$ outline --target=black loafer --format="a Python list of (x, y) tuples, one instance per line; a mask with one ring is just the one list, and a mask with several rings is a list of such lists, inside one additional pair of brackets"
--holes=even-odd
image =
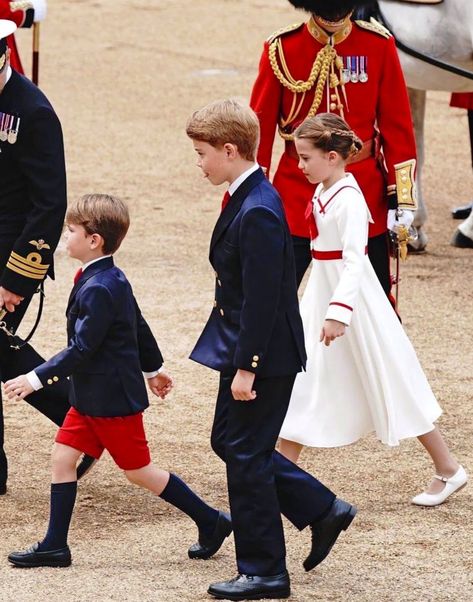
[(0, 495), (5, 495), (7, 492), (7, 487), (6, 482), (2, 482), (4, 483), (0, 483)]
[(452, 215), (453, 219), (459, 219), (463, 220), (467, 218), (470, 214), (473, 208), (473, 202), (466, 205), (457, 207), (452, 210)]
[(208, 589), (209, 594), (218, 599), (226, 599), (234, 601), (268, 599), (277, 599), (288, 598), (290, 595), (290, 582), (288, 572), (286, 571), (273, 576), (253, 576), (240, 574), (232, 580), (212, 584)]
[(226, 537), (230, 536), (232, 529), (231, 516), (223, 512), (219, 512), (216, 526), (211, 537), (199, 532), (199, 541), (188, 548), (188, 556), (192, 559), (207, 559), (213, 556), (221, 547)]
[(458, 228), (454, 234), (451, 240), (451, 245), (455, 247), (462, 248), (473, 248), (473, 241), (462, 233)]
[(38, 551), (39, 541), (25, 551), (13, 552), (8, 556), (8, 561), (14, 565), (14, 566), (23, 568), (38, 567), (42, 567), (46, 566), (51, 567), (66, 567), (70, 566), (72, 561), (69, 547), (67, 546), (63, 548), (49, 551)]
[(328, 514), (322, 520), (315, 522), (311, 525), (312, 533), (312, 545), (310, 553), (303, 563), (304, 568), (307, 572), (314, 568), (324, 560), (331, 550), (342, 530), (347, 530), (354, 518), (357, 512), (357, 508), (342, 500), (337, 498), (334, 502)]

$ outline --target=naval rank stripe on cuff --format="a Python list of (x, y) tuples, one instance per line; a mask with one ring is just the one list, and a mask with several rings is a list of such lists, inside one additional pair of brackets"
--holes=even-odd
[(40, 268), (33, 267), (29, 265), (25, 265), (25, 264), (12, 257), (9, 258), (9, 263), (11, 263), (13, 267), (14, 266), (29, 272), (32, 274), (39, 275), (43, 275), (47, 272), (48, 266), (44, 266)]
[(345, 304), (340, 302), (332, 302), (328, 304), (331, 305), (336, 305), (347, 309), (353, 312), (353, 308), (348, 305)]
[(39, 253), (31, 253), (25, 258), (12, 251), (6, 267), (12, 271), (28, 278), (43, 280), (46, 276), (50, 264), (41, 264), (42, 257)]

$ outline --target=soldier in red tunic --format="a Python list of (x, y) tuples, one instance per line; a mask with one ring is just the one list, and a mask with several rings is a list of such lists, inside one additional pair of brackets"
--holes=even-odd
[[(18, 27), (25, 28), (31, 27), (34, 21), (42, 20), (37, 17), (44, 16), (46, 10), (46, 4), (45, 0), (22, 0), (16, 1), (0, 0), (0, 19), (5, 19), (13, 21)], [(24, 72), (13, 34), (7, 38), (7, 44), (11, 51), (10, 58), (10, 66), (18, 72), (24, 75)]]
[[(293, 131), (303, 120), (320, 112), (333, 112), (342, 116), (363, 142), (363, 148), (348, 167), (358, 181), (369, 206), (374, 222), (370, 227), (368, 248), (370, 259), (386, 293), (390, 292), (389, 254), (387, 236), (388, 208), (390, 228), (394, 230), (399, 223), (410, 225), (415, 207), (415, 191), (414, 178), (416, 161), (415, 141), (407, 91), (394, 42), (389, 32), (376, 22), (351, 21), (351, 13), (361, 3), (354, 0), (328, 0), (290, 1), (296, 7), (312, 13), (308, 22), (290, 26), (275, 33), (266, 41), (260, 62), (259, 73), (254, 85), (250, 103), (260, 119), (261, 133), (258, 161), (269, 177), (272, 151), (276, 129), (285, 141), (285, 148), (274, 176), (274, 185), (282, 197), (294, 244), (298, 282), (300, 282), (311, 260), (308, 227), (305, 217), (306, 208), (314, 193), (315, 186), (309, 183), (298, 167), (298, 159), (293, 140)], [(396, 209), (404, 210), (402, 217), (396, 217)]]

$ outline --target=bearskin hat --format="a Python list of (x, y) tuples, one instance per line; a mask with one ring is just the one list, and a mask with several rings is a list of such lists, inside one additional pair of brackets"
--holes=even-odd
[(308, 12), (319, 16), (327, 20), (331, 20), (336, 21), (344, 17), (352, 11), (368, 3), (368, 0), (289, 0), (290, 3), (296, 8), (304, 10)]

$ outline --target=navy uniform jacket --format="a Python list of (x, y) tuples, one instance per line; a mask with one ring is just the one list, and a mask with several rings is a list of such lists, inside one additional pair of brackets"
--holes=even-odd
[(66, 180), (63, 141), (61, 125), (50, 103), (41, 91), (25, 77), (14, 71), (0, 95), (0, 138), (9, 133), (7, 140), (0, 140), (0, 286), (28, 299), (33, 294), (47, 274), (53, 277), (53, 254), (61, 234), (66, 207)]
[(249, 370), (262, 377), (291, 375), (299, 372), (306, 362), (302, 322), (299, 312), (292, 244), (279, 195), (263, 174), (262, 169), (257, 169), (236, 190), (217, 221), (211, 240), (210, 261), (215, 271), (216, 283), (214, 307), (207, 323), (190, 357), (197, 362), (229, 375), (239, 369)]
[(50, 386), (59, 380), (71, 376), (70, 402), (80, 413), (91, 416), (113, 417), (130, 415), (143, 411), (149, 404), (142, 371), (151, 372), (159, 369), (164, 362), (155, 339), (136, 302), (130, 285), (122, 271), (114, 266), (113, 258), (109, 257), (96, 262), (86, 268), (78, 282), (73, 287), (66, 310), (68, 347), (34, 370), (44, 387)]

